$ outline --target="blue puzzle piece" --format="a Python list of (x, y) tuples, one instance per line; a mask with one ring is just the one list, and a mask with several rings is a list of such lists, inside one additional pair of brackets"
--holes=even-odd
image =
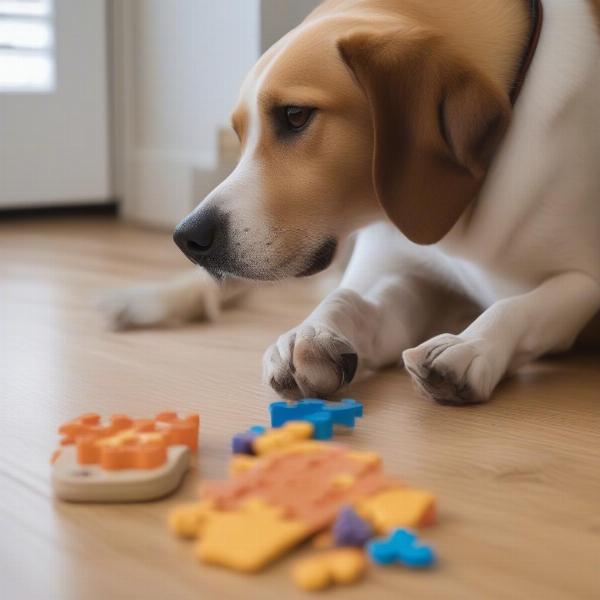
[(302, 420), (311, 422), (314, 427), (313, 438), (321, 440), (331, 438), (334, 425), (343, 425), (347, 427), (354, 427), (355, 419), (362, 416), (363, 408), (361, 404), (351, 399), (345, 399), (339, 402), (326, 402), (322, 400), (310, 399), (305, 399), (292, 404), (285, 402), (275, 402), (270, 405), (271, 423), (272, 427), (280, 427), (290, 421)]
[(248, 429), (248, 433), (254, 434), (256, 436), (262, 435), (266, 431), (266, 427), (259, 425), (254, 425)]
[(435, 554), (432, 548), (420, 543), (416, 534), (406, 529), (394, 529), (387, 538), (381, 538), (371, 541), (367, 546), (367, 551), (372, 560), (377, 564), (386, 565), (394, 563), (399, 563), (411, 568), (423, 568), (432, 566), (436, 560)]
[(333, 420), (330, 414), (324, 411), (319, 411), (304, 416), (302, 419), (288, 419), (291, 420), (305, 420), (309, 422), (313, 425), (313, 438), (319, 440), (326, 440), (331, 439), (333, 432)]
[(293, 420), (303, 420), (307, 416), (322, 411), (324, 406), (325, 402), (321, 400), (302, 400), (295, 403), (290, 403), (282, 401), (271, 403), (269, 408), (271, 417), (271, 427), (281, 427), (287, 422)]
[(354, 427), (355, 423), (355, 419), (363, 416), (363, 405), (352, 399), (344, 399), (339, 402), (329, 402), (325, 403), (324, 410), (328, 412), (332, 415), (333, 423), (337, 425), (343, 425), (347, 427)]

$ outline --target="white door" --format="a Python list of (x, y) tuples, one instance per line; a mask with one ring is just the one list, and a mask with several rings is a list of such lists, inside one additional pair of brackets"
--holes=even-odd
[(0, 0), (0, 208), (95, 203), (108, 200), (111, 194), (109, 170), (106, 8), (104, 0)]

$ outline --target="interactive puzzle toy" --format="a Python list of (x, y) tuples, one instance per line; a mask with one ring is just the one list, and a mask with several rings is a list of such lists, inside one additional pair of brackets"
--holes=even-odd
[(283, 401), (270, 403), (271, 426), (275, 428), (280, 427), (290, 421), (307, 421), (313, 424), (314, 428), (313, 437), (319, 440), (331, 439), (334, 425), (342, 425), (350, 428), (354, 427), (355, 419), (363, 416), (363, 406), (353, 399), (345, 399), (338, 402), (326, 402), (322, 400), (305, 399), (292, 404)]
[(374, 540), (367, 545), (367, 551), (372, 560), (377, 564), (388, 565), (394, 563), (399, 563), (411, 568), (422, 568), (432, 566), (435, 562), (435, 555), (433, 549), (420, 543), (415, 533), (405, 529), (394, 529), (387, 538)]
[[(271, 429), (258, 425), (233, 436), (229, 480), (203, 482), (199, 501), (176, 508), (169, 516), (169, 528), (180, 538), (196, 539), (195, 554), (200, 561), (244, 572), (257, 572), (311, 536), (318, 551), (294, 564), (291, 577), (297, 586), (309, 592), (358, 581), (367, 571), (367, 556), (378, 565), (398, 563), (411, 568), (431, 567), (436, 561), (433, 549), (420, 543), (415, 533), (402, 527), (425, 527), (436, 521), (435, 497), (429, 492), (411, 488), (383, 471), (381, 456), (373, 452), (352, 450), (342, 445), (321, 441), (332, 438), (334, 424), (352, 428), (363, 412), (361, 403), (348, 399), (337, 403), (306, 399), (297, 403), (275, 402), (270, 405)], [(151, 419), (135, 420), (125, 415), (113, 415), (106, 424), (96, 414), (83, 415), (60, 426), (60, 448), (52, 455), (52, 484), (57, 497), (73, 501), (141, 501), (165, 496), (178, 486), (198, 445), (199, 417), (196, 413), (182, 419), (172, 412), (164, 412)]]
[(189, 465), (190, 453), (198, 448), (199, 415), (195, 414), (180, 419), (174, 412), (164, 412), (151, 419), (136, 420), (124, 415), (113, 415), (107, 424), (102, 424), (98, 414), (87, 414), (64, 424), (58, 429), (61, 435), (60, 448), (52, 455), (52, 484), (56, 495), (63, 500), (104, 502), (111, 501), (137, 501), (153, 499), (166, 495), (177, 487)]
[[(308, 590), (321, 589), (335, 583), (350, 583), (362, 576), (366, 568), (365, 546), (376, 532), (383, 533), (408, 524), (417, 527), (431, 524), (435, 518), (435, 504), (433, 496), (427, 492), (411, 489), (397, 479), (384, 473), (381, 458), (376, 453), (354, 451), (341, 445), (313, 440), (315, 422), (304, 419), (305, 414), (291, 413), (279, 414), (276, 407), (273, 424), (279, 426), (270, 430), (254, 428), (234, 438), (229, 480), (206, 482), (201, 485), (199, 502), (174, 509), (169, 518), (170, 529), (182, 538), (197, 538), (195, 554), (201, 561), (245, 572), (259, 571), (308, 538), (317, 534), (326, 541), (322, 545), (326, 550), (302, 560), (295, 566), (292, 576), (297, 585)], [(332, 421), (351, 424), (358, 414), (357, 403), (347, 402), (339, 413), (328, 411), (327, 415), (338, 414)], [(391, 545), (396, 553), (397, 539), (377, 541)], [(296, 421), (287, 418), (292, 415), (302, 420)], [(376, 557), (379, 546), (373, 545)], [(403, 551), (402, 560), (409, 556)], [(286, 403), (274, 403), (280, 407)]]

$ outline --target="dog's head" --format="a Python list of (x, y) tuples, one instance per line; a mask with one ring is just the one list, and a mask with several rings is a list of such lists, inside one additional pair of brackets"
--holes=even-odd
[(174, 239), (187, 256), (217, 276), (227, 274), (256, 279), (275, 279), (313, 274), (329, 266), (339, 240), (364, 224), (383, 217), (383, 211), (413, 242), (435, 243), (449, 231), (478, 192), (495, 151), (507, 127), (510, 113), (508, 96), (452, 50), (443, 38), (412, 23), (361, 21), (332, 17), (310, 21), (286, 36), (260, 59), (245, 81), (231, 121), (241, 141), (242, 155), (236, 168), (176, 229)]

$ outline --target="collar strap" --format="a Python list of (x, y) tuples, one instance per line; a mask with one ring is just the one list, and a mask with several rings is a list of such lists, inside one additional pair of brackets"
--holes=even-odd
[(543, 19), (543, 8), (541, 0), (528, 0), (530, 17), (530, 31), (529, 31), (527, 48), (522, 56), (517, 74), (510, 91), (510, 98), (511, 104), (515, 104), (523, 85), (537, 48), (541, 31)]

